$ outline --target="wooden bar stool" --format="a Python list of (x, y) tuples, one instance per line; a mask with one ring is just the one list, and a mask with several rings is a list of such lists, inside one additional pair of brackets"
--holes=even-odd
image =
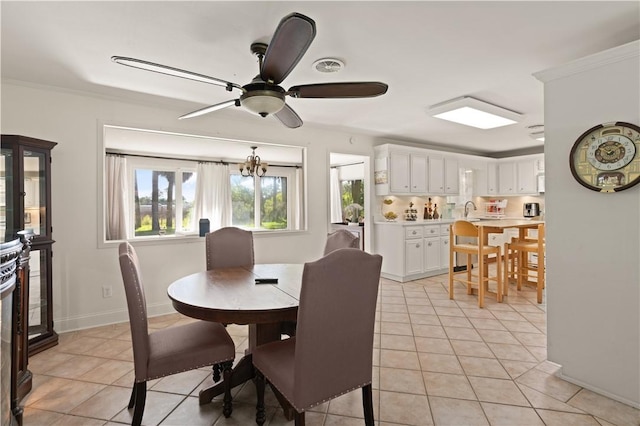
[[(521, 290), (523, 284), (536, 287), (537, 293), (537, 303), (542, 303), (542, 292), (545, 287), (545, 224), (539, 224), (537, 228), (537, 237), (529, 236), (523, 239), (516, 239), (509, 243), (505, 244), (505, 258), (504, 279), (505, 295), (508, 294), (509, 279), (515, 279), (517, 284), (517, 290)], [(529, 254), (537, 254), (537, 264), (529, 261)]]
[[(450, 299), (454, 299), (454, 280), (467, 284), (467, 294), (472, 294), (472, 286), (478, 286), (478, 307), (483, 308), (485, 294), (488, 288), (489, 281), (496, 281), (497, 285), (496, 297), (498, 302), (502, 302), (502, 293), (501, 248), (488, 245), (484, 240), (479, 228), (470, 222), (462, 220), (458, 220), (450, 225), (450, 232), (449, 291)], [(466, 271), (455, 271), (454, 266), (454, 253), (459, 253), (466, 254)], [(490, 254), (496, 254), (496, 262), (497, 274), (491, 278), (489, 275), (485, 257)], [(477, 276), (472, 273), (472, 255), (478, 256), (478, 271)], [(475, 243), (458, 243), (456, 237), (466, 237), (475, 238)], [(465, 278), (455, 278), (460, 274), (465, 274)]]

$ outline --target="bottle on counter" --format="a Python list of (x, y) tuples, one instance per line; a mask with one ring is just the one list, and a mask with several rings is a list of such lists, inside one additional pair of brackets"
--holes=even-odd
[(433, 217), (432, 205), (431, 198), (428, 198), (428, 202), (425, 205), (425, 212), (424, 219), (432, 219)]
[(434, 206), (432, 218), (434, 219), (438, 219), (440, 216), (437, 210), (437, 202)]

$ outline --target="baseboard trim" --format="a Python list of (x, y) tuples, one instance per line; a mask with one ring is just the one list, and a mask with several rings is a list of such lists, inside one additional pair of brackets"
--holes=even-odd
[[(128, 309), (122, 309), (114, 310), (88, 315), (81, 315), (73, 317), (54, 319), (54, 327), (57, 334), (113, 324), (125, 322), (129, 321)], [(148, 316), (150, 317), (168, 314), (176, 312), (171, 303), (161, 303), (163, 304), (147, 305)]]
[(560, 369), (557, 374), (557, 377), (598, 394), (602, 395), (609, 398), (619, 402), (637, 409), (640, 409), (640, 401), (633, 401), (612, 393), (602, 389), (566, 375), (562, 373), (562, 369)]

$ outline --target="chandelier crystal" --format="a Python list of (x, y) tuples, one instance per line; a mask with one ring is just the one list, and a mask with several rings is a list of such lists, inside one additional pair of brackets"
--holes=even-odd
[(242, 176), (247, 177), (251, 176), (252, 177), (256, 175), (259, 177), (263, 177), (266, 173), (268, 167), (267, 163), (262, 162), (259, 156), (255, 155), (256, 146), (251, 146), (252, 154), (248, 156), (245, 162), (239, 164), (239, 169)]

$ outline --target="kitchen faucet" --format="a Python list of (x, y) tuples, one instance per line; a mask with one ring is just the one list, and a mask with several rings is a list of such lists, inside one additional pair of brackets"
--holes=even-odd
[(474, 210), (477, 210), (477, 208), (474, 202), (473, 201), (469, 201), (465, 203), (464, 212), (464, 216), (465, 220), (468, 216), (469, 212), (469, 204), (471, 204), (472, 205)]

